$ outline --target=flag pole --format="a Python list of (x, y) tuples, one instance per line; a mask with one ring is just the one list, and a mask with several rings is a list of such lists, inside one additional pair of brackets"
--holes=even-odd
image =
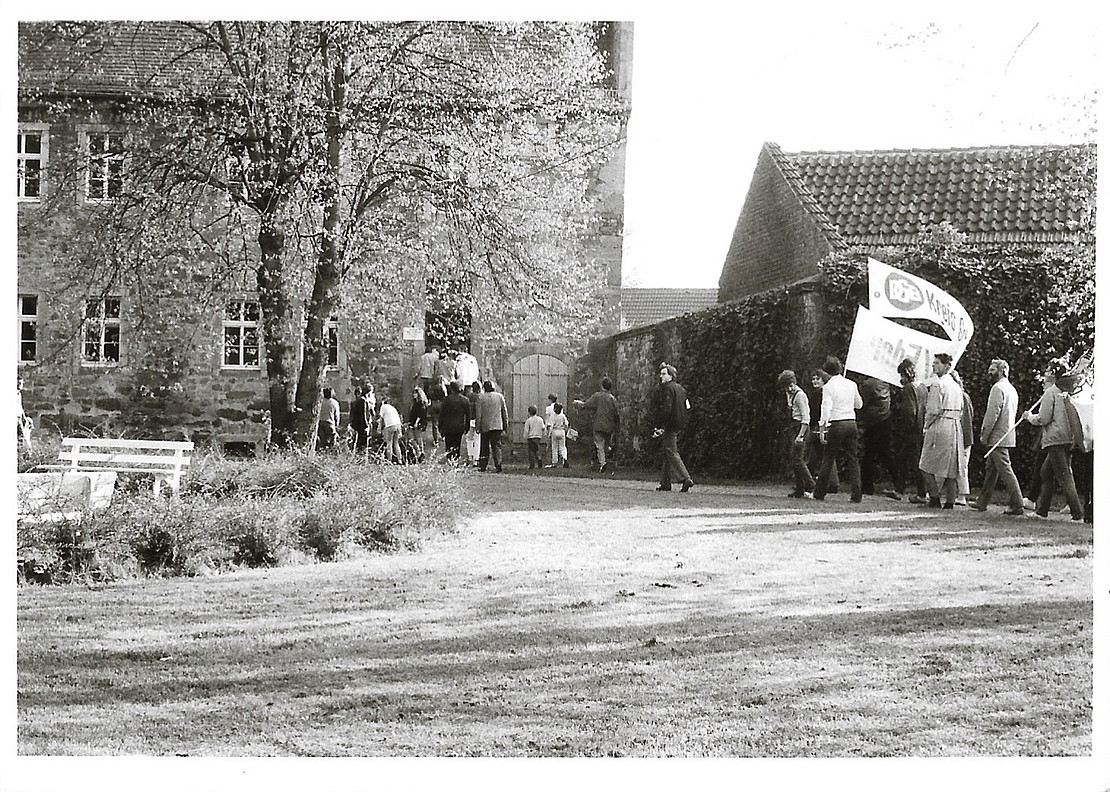
[[(1020, 423), (1024, 420), (1024, 413), (1018, 419), (1013, 426), (1008, 429), (996, 443), (985, 453), (983, 458), (986, 459), (1003, 441), (1010, 433), (1015, 430)], [(1032, 411), (1038, 407), (1043, 400), (1044, 394), (1026, 411), (1027, 412)]]

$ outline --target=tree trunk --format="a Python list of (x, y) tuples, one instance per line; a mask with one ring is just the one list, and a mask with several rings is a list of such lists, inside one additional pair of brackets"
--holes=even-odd
[[(313, 287), (304, 334), (303, 358), (296, 393), (295, 427), (298, 438), (314, 436), (320, 409), (322, 383), (325, 379), (328, 351), (327, 324), (338, 306), (342, 277), (340, 266), (345, 249), (339, 238), (342, 209), (338, 185), (341, 172), (341, 151), (344, 133), (342, 123), (346, 100), (346, 71), (349, 65), (341, 52), (331, 75), (330, 98), (325, 137), (327, 146), (327, 172), (322, 189), (323, 218), (320, 248), (315, 261)], [(334, 53), (325, 32), (321, 38), (322, 50)]]
[[(305, 436), (297, 431), (298, 426), (296, 401), (298, 328), (284, 266), (285, 237), (280, 228), (266, 223), (263, 217), (263, 226), (259, 231), (260, 264), (257, 276), (257, 285), (261, 310), (262, 336), (265, 352), (271, 416), (271, 440), (277, 447), (286, 448), (298, 446), (308, 449), (315, 435)], [(307, 424), (314, 429), (315, 419)]]

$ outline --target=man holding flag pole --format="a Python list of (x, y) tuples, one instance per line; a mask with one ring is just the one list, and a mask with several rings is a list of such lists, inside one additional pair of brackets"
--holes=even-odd
[(1010, 460), (1010, 449), (1016, 446), (1016, 435), (1018, 395), (1008, 378), (1009, 368), (1007, 361), (1000, 359), (993, 359), (987, 372), (993, 382), (983, 419), (980, 435), (980, 441), (991, 449), (986, 456), (986, 471), (982, 488), (974, 506), (977, 511), (987, 511), (997, 483), (1001, 478), (1006, 491), (1009, 505), (1004, 514), (1020, 516), (1024, 513), (1022, 492)]

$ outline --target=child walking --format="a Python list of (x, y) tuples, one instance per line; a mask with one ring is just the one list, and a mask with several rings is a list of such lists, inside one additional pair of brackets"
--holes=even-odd
[(566, 441), (567, 431), (570, 427), (569, 418), (565, 415), (562, 403), (556, 402), (553, 406), (553, 415), (550, 427), (551, 453), (551, 467), (557, 467), (561, 460), (563, 468), (569, 468)]
[(524, 433), (528, 449), (528, 466), (530, 470), (544, 467), (543, 466), (540, 456), (540, 448), (546, 429), (546, 425), (543, 418), (538, 415), (538, 411), (536, 405), (528, 405), (529, 416), (524, 425)]

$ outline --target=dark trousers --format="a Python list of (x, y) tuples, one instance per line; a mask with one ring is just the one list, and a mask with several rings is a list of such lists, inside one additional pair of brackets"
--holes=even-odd
[(495, 470), (499, 472), (502, 470), (502, 460), (501, 455), (500, 442), (503, 430), (491, 430), (480, 433), (480, 450), (478, 464), (479, 471), (486, 471), (491, 455), (494, 464)]
[(660, 485), (668, 488), (673, 480), (683, 482), (692, 481), (677, 448), (679, 430), (665, 429), (661, 437), (663, 456), (660, 478)]
[[(818, 431), (811, 427), (806, 439), (806, 456), (807, 466), (811, 473), (819, 473), (821, 469), (825, 446), (820, 441)], [(839, 472), (835, 463), (830, 472), (830, 479), (827, 485), (827, 493), (839, 492)]]
[(893, 444), (894, 448), (894, 462), (898, 470), (896, 481), (900, 482), (903, 487), (895, 486), (899, 492), (904, 492), (904, 487), (914, 487), (918, 496), (923, 498), (927, 496), (928, 492), (923, 474), (919, 466), (923, 443), (923, 433), (912, 425), (904, 428), (899, 427), (894, 432)]
[(863, 494), (874, 494), (877, 469), (880, 462), (885, 466), (892, 478), (894, 489), (899, 492), (903, 491), (903, 482), (900, 469), (895, 459), (892, 442), (892, 422), (888, 419), (865, 424), (863, 428), (863, 454), (861, 462), (861, 481)]
[(367, 449), (368, 441), (368, 432), (366, 427), (361, 428), (354, 428), (354, 450), (357, 452), (363, 452)]
[(333, 448), (335, 443), (336, 433), (335, 426), (326, 422), (322, 422), (318, 424), (318, 441), (317, 446), (318, 450), (327, 450)]
[(1083, 519), (1083, 511), (1077, 491), (1071, 467), (1071, 447), (1062, 445), (1047, 447), (1045, 460), (1041, 469), (1041, 491), (1036, 503), (1036, 512), (1042, 516), (1048, 516), (1057, 484), (1063, 488), (1074, 521)]
[(862, 498), (862, 491), (859, 460), (858, 459), (858, 432), (855, 420), (841, 420), (831, 422), (828, 430), (820, 474), (817, 478), (814, 494), (815, 499), (822, 500), (827, 492), (831, 471), (836, 466), (838, 457), (843, 459), (849, 482), (852, 502), (859, 502)]
[(790, 460), (794, 478), (794, 494), (800, 495), (804, 492), (812, 492), (815, 486), (815, 481), (806, 462), (806, 442), (809, 432), (807, 427), (806, 431), (807, 435), (800, 443), (796, 440), (801, 423), (795, 420), (791, 437)]
[(1034, 502), (1038, 500), (1042, 485), (1042, 477), (1041, 473), (1047, 454), (1045, 448), (1039, 448), (1035, 454), (1029, 486), (1025, 488), (1025, 496)]
[(976, 507), (982, 509), (989, 505), (997, 483), (1001, 480), (1007, 493), (1009, 510), (1015, 512), (1023, 512), (1023, 499), (1021, 489), (1011, 464), (1009, 447), (1000, 447), (994, 449), (988, 456), (986, 460), (986, 469), (983, 485), (976, 503)]
[(446, 455), (446, 459), (450, 461), (455, 461), (460, 458), (461, 443), (463, 432), (456, 432), (442, 434), (445, 441)]
[(1093, 522), (1093, 475), (1094, 471), (1093, 460), (1093, 451), (1074, 450), (1072, 456), (1072, 467), (1077, 490), (1083, 509), (1083, 520), (1089, 523)]
[(541, 460), (540, 453), (541, 442), (542, 438), (527, 438), (528, 459), (529, 469), (539, 468), (543, 468), (543, 464)]

